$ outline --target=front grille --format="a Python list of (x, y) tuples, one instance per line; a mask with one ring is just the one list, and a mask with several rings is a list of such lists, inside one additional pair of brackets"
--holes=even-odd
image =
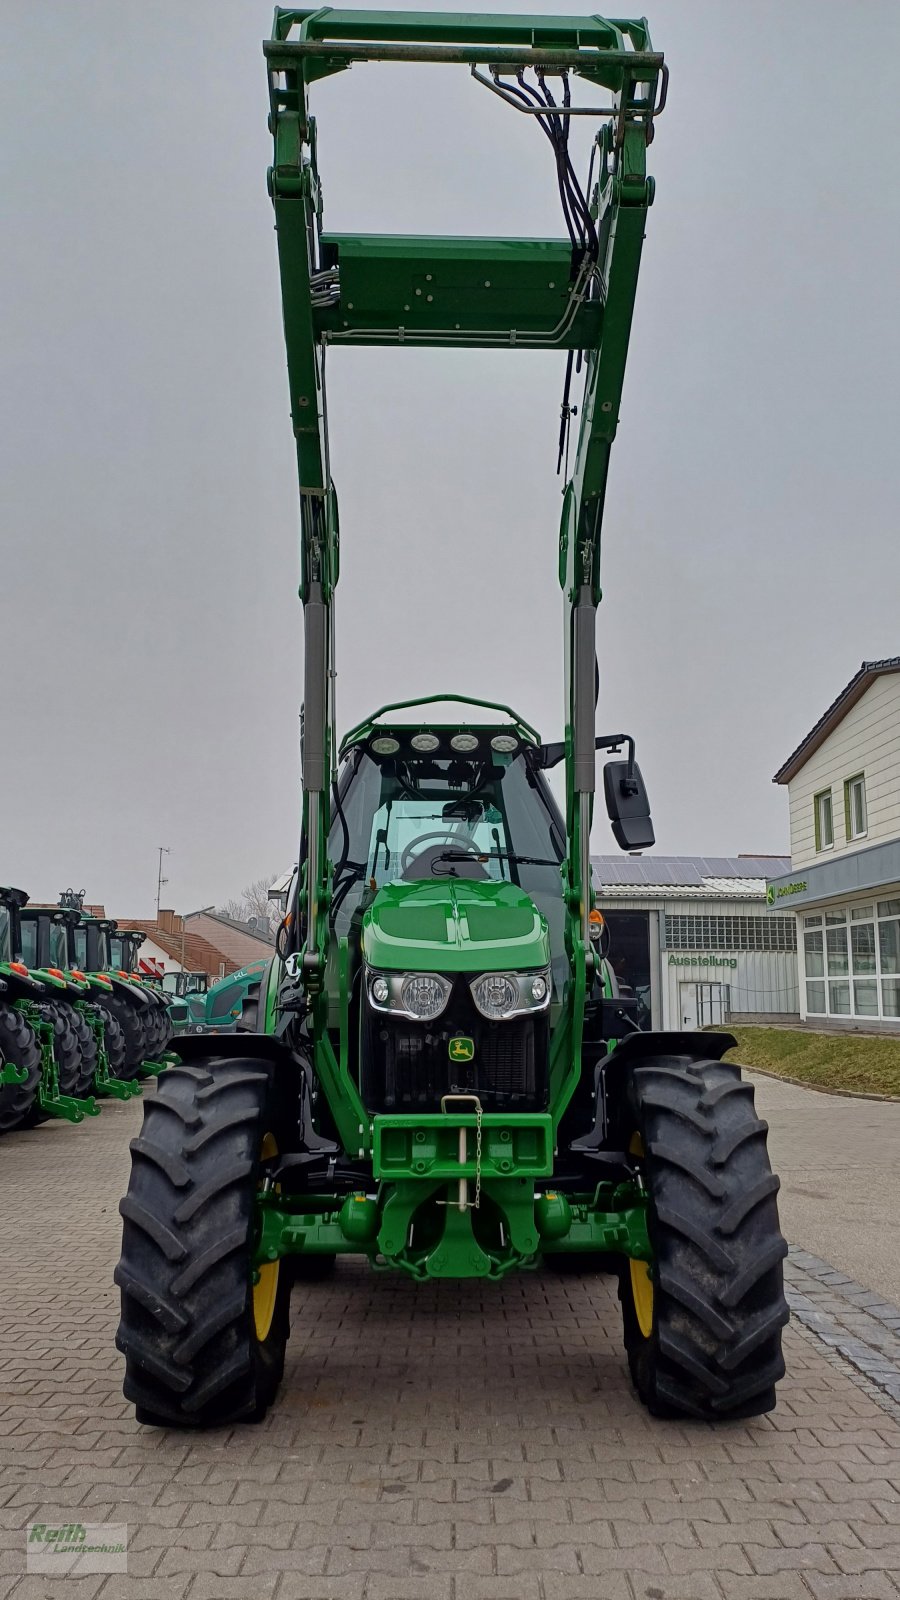
[[(548, 1030), (546, 1013), (537, 1013), (494, 1024), (481, 1017), (470, 996), (467, 978), (457, 978), (445, 1012), (433, 1024), (414, 1023), (366, 1009), (363, 1021), (362, 1054), (362, 1094), (369, 1111), (438, 1111), (442, 1096), (453, 1093), (476, 1094), (486, 1110), (539, 1111), (546, 1108), (548, 1097)], [(470, 1062), (451, 1061), (449, 1051), (451, 1038), (462, 1035), (473, 1040), (474, 1056)]]

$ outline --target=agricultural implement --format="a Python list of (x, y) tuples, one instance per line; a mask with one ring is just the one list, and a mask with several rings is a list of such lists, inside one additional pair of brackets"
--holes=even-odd
[[(638, 1397), (655, 1413), (713, 1420), (756, 1415), (774, 1406), (786, 1312), (776, 1190), (751, 1089), (724, 1056), (734, 1041), (727, 1033), (636, 1033), (594, 934), (602, 892), (591, 883), (589, 848), (598, 748), (607, 752), (602, 784), (615, 838), (628, 851), (654, 843), (646, 794), (630, 737), (595, 733), (601, 516), (652, 186), (646, 155), (666, 93), (666, 70), (643, 22), (564, 17), (331, 10), (278, 10), (266, 54), (275, 160), (269, 176), (278, 241), (292, 419), (299, 465), (304, 623), (303, 812), (298, 874), (273, 961), (258, 994), (258, 1031), (179, 1041), (183, 1062), (161, 1081), (134, 1149), (118, 1269), (126, 1391), (141, 1422), (209, 1427), (262, 1416), (282, 1376), (294, 1271), (353, 1252), (418, 1281), (501, 1278), (558, 1257), (617, 1259), (625, 1346)], [(338, 520), (325, 431), (324, 356), (346, 346), (454, 347), (560, 350), (564, 369), (563, 453), (572, 416), (571, 381), (583, 370), (572, 471), (564, 490), (557, 570), (565, 601), (566, 723), (564, 740), (549, 745), (508, 705), (450, 695), (386, 706), (338, 740), (334, 717), (334, 602), (338, 573)], [(460, 65), (550, 144), (567, 236), (553, 239), (465, 239), (338, 234), (324, 230), (310, 89), (326, 103), (328, 76), (370, 61)], [(596, 183), (580, 184), (569, 154), (569, 127), (592, 106), (600, 127), (592, 148)], [(557, 808), (545, 774), (565, 763), (565, 816)]]

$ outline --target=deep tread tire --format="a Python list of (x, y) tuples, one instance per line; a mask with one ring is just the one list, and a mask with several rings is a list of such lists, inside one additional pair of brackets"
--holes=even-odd
[(785, 1372), (780, 1333), (789, 1316), (784, 1296), (782, 1263), (788, 1248), (780, 1232), (776, 1196), (780, 1181), (771, 1172), (766, 1146), (767, 1124), (755, 1116), (753, 1086), (742, 1081), (740, 1067), (727, 1063), (658, 1056), (635, 1068), (630, 1085), (630, 1113), (645, 1152), (639, 1161), (648, 1192), (648, 1229), (653, 1249), (653, 1324), (648, 1338), (638, 1325), (628, 1263), (619, 1278), (626, 1348), (633, 1382), (642, 1401), (657, 1415), (719, 1420), (760, 1415), (775, 1407), (775, 1385)]
[(0, 1133), (9, 1132), (25, 1125), (36, 1101), (41, 1074), (40, 1044), (35, 1033), (23, 1016), (9, 1006), (0, 1005), (0, 1060), (11, 1062), (26, 1069), (27, 1076), (22, 1084), (0, 1086)]
[(77, 1082), (77, 1086), (73, 1092), (77, 1097), (88, 1097), (92, 1091), (94, 1075), (96, 1070), (98, 1053), (96, 1037), (84, 1015), (72, 1009), (68, 1015), (78, 1043), (80, 1059), (80, 1067)]
[(97, 1003), (115, 1019), (124, 1038), (124, 1052), (119, 1066), (114, 1068), (110, 1059), (110, 1069), (116, 1077), (125, 1080), (132, 1080), (137, 1077), (146, 1055), (144, 1023), (136, 1004), (125, 998), (120, 992), (104, 993)]
[(290, 1275), (280, 1270), (272, 1326), (264, 1340), (257, 1338), (252, 1309), (252, 1263), (260, 1151), (266, 1132), (278, 1138), (283, 1121), (271, 1064), (258, 1059), (210, 1057), (205, 1063), (172, 1067), (159, 1078), (157, 1094), (145, 1105), (141, 1137), (131, 1142), (132, 1170), (128, 1191), (119, 1208), (124, 1220), (121, 1258), (114, 1274), (121, 1291), (121, 1319), (115, 1343), (126, 1356), (125, 1397), (135, 1403), (137, 1421), (161, 1426), (208, 1427), (260, 1419), (273, 1399), (282, 1375), (289, 1324)]
[(78, 1096), (82, 1066), (81, 1049), (78, 1035), (74, 1026), (75, 1015), (70, 1007), (60, 1002), (48, 1001), (40, 1003), (40, 1010), (44, 1017), (51, 1022), (54, 1030), (54, 1054), (57, 1066), (59, 1094), (69, 1096)]
[(101, 1007), (101, 1013), (104, 1025), (104, 1040), (110, 1074), (118, 1078), (122, 1078), (127, 1052), (125, 1036), (117, 1017), (111, 1012)]

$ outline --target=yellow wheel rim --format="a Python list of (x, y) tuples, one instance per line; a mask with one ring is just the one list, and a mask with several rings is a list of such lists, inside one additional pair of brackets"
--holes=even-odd
[[(266, 1339), (270, 1331), (275, 1311), (280, 1269), (280, 1261), (263, 1264), (259, 1269), (257, 1281), (253, 1285), (253, 1314), (256, 1337), (261, 1342)], [(260, 1157), (263, 1161), (278, 1154), (276, 1141), (271, 1133), (267, 1133), (262, 1141)]]
[[(630, 1257), (629, 1262), (632, 1298), (635, 1315), (641, 1335), (648, 1339), (652, 1333), (654, 1312), (654, 1287), (647, 1262)], [(629, 1145), (629, 1153), (639, 1156), (644, 1156), (644, 1146), (640, 1134), (634, 1133)]]

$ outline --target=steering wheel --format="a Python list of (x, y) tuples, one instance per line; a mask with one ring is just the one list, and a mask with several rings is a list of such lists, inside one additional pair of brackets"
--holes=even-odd
[(437, 830), (422, 835), (411, 841), (402, 852), (400, 860), (400, 876), (407, 877), (415, 864), (420, 861), (423, 855), (431, 853), (427, 848), (430, 840), (443, 845), (449, 850), (465, 851), (466, 855), (476, 861), (479, 853), (475, 846), (443, 831)]

